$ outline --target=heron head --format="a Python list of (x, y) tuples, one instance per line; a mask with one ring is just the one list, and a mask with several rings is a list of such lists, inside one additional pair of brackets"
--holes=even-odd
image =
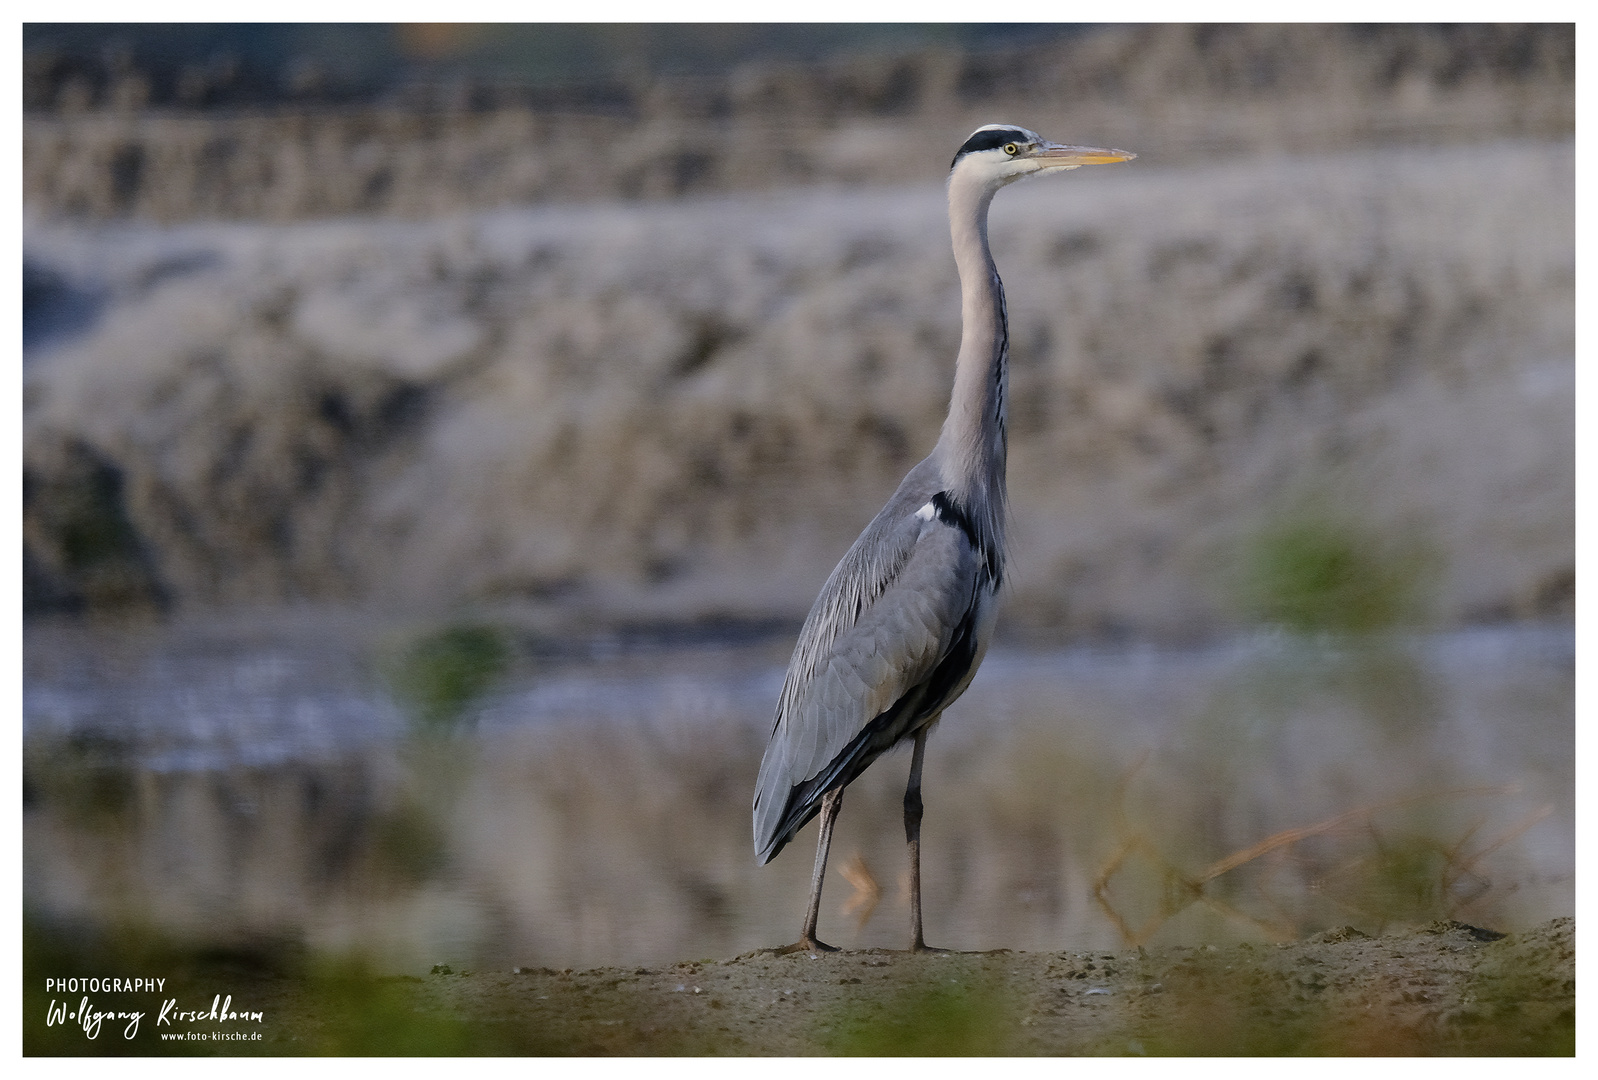
[(1137, 156), (1133, 153), (1121, 150), (1056, 144), (1027, 129), (1012, 125), (994, 124), (978, 128), (960, 148), (951, 165), (951, 176), (968, 174), (987, 188), (994, 189), (1026, 177), (1066, 171), (1084, 166), (1129, 161)]

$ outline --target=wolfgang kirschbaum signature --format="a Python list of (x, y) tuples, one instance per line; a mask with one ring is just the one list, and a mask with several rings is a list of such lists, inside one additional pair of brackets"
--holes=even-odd
[[(182, 1007), (178, 998), (165, 996), (165, 978), (47, 978), (46, 993), (80, 994), (76, 1003), (51, 997), (47, 1007), (46, 1027), (75, 1023), (88, 1039), (97, 1039), (103, 1029), (120, 1028), (123, 1039), (132, 1040), (137, 1036), (142, 1021), (153, 1012), (155, 1017), (153, 1024), (163, 1040), (260, 1041), (260, 1030), (238, 1030), (236, 1025), (262, 1025), (264, 1012), (236, 1007), (231, 994), (216, 994), (208, 1007)], [(157, 995), (150, 1008), (100, 1008), (91, 993), (126, 995), (152, 993)], [(196, 1030), (198, 1025), (233, 1024), (233, 1030)]]

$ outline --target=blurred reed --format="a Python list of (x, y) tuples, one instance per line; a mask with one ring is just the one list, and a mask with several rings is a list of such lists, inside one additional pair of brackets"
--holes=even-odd
[[(1572, 898), (1571, 676), (1555, 638), (1498, 633), (1447, 639), (1397, 639), (1374, 651), (1321, 638), (1265, 640), (1234, 653), (1029, 654), (1000, 649), (935, 734), (927, 762), (926, 881), (930, 941), (962, 949), (1108, 948), (1136, 942), (1284, 940), (1348, 924), (1370, 932), (1450, 917), (1508, 930), (1562, 913)], [(24, 749), (25, 901), (42, 920), (149, 924), (178, 939), (224, 945), (265, 935), (330, 955), (365, 955), (388, 970), (425, 972), (434, 966), (643, 964), (739, 954), (789, 934), (810, 868), (804, 857), (753, 866), (746, 809), (780, 666), (727, 697), (749, 653), (677, 651), (545, 666), (535, 675), (509, 675), (464, 712), (448, 739), (404, 726), (361, 749), (249, 763), (257, 744), (239, 744), (233, 764), (173, 768), (171, 751), (48, 720), (51, 698), (36, 696)], [(902, 758), (889, 757), (856, 782), (836, 837), (840, 868), (827, 895), (822, 930), (848, 947), (902, 946)], [(304, 686), (284, 715), (315, 708), (330, 692)], [(111, 684), (117, 708), (159, 711)]]

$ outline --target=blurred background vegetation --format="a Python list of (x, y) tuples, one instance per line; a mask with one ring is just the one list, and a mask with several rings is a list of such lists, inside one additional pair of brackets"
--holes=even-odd
[[(994, 233), (1013, 299), (1012, 477), (1019, 553), (1009, 626), (1046, 639), (1197, 638), (1261, 618), (1298, 625), (1334, 617), (1322, 601), (1362, 606), (1361, 619), (1459, 622), (1568, 616), (1572, 605), (1573, 39), (1569, 26), (581, 25), (30, 25), (24, 35), (25, 602), (33, 614), (347, 601), (425, 612), (458, 603), (511, 606), (538, 624), (797, 620), (840, 550), (937, 433), (958, 326), (937, 182), (964, 131), (1001, 115), (1071, 139), (1135, 147), (1136, 168), (1013, 193), (995, 212)], [(1309, 490), (1336, 537), (1282, 527)], [(1284, 600), (1308, 575), (1343, 574), (1343, 585)], [(786, 513), (798, 501), (813, 509), (802, 529)]]
[(896, 183), (938, 175), (957, 135), (996, 115), (1019, 116), (1098, 138), (1137, 144), (1163, 164), (1273, 151), (1323, 152), (1371, 144), (1406, 146), (1568, 136), (1573, 124), (1574, 35), (1561, 25), (1345, 25), (1086, 26), (1069, 24), (259, 25), (30, 25), (24, 28), (25, 180), (28, 204), (41, 211), (98, 216), (291, 218), (311, 214), (370, 212), (416, 215), (534, 200), (655, 197), (824, 183)]
[(243, 24), (223, 24), (29, 24), (24, 27), (27, 109), (62, 107), (74, 95), (87, 104), (109, 100), (118, 78), (141, 78), (148, 88), (140, 93), (147, 104), (196, 108), (370, 102), (456, 79), (506, 94), (546, 87), (594, 87), (662, 76), (718, 76), (752, 63), (813, 63), (841, 56), (912, 53), (931, 47), (960, 51), (1031, 45), (1083, 31), (1073, 24), (791, 24), (769, 23), (695, 24)]

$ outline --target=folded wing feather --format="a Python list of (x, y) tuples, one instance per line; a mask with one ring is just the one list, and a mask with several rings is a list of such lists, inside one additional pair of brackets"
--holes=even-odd
[[(917, 494), (907, 483), (843, 558), (815, 603), (795, 649), (758, 782), (754, 808), (756, 850), (767, 862), (819, 808), (820, 795), (840, 777), (847, 783), (875, 757), (927, 718), (926, 686), (972, 612), (983, 562), (964, 532), (928, 515), (917, 515)], [(877, 725), (863, 741), (860, 736), (876, 721)]]

